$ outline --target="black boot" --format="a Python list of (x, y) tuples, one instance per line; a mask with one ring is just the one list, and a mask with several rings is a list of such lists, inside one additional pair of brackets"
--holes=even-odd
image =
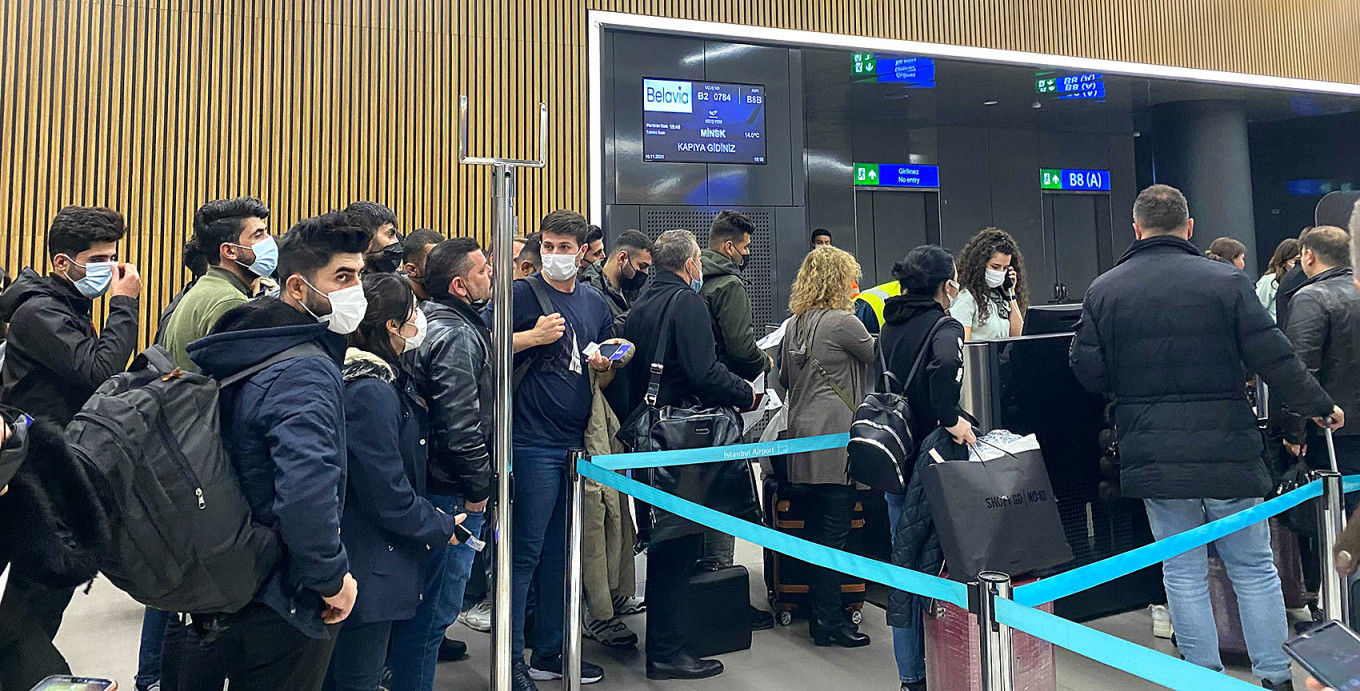
[(667, 662), (658, 662), (648, 661), (646, 667), (646, 675), (649, 680), (684, 679), (703, 679), (716, 676), (722, 672), (724, 668), (721, 662), (714, 660), (705, 660), (696, 658), (687, 652), (682, 651), (674, 658)]
[(869, 637), (859, 632), (855, 626), (846, 620), (839, 618), (832, 624), (828, 625), (813, 616), (809, 621), (809, 630), (815, 644), (820, 647), (824, 647), (833, 645), (848, 648), (855, 648), (867, 646), (871, 642)]

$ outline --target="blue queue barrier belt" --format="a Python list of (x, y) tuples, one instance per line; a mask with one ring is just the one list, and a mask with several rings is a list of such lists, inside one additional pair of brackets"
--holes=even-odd
[(1358, 491), (1360, 491), (1360, 475), (1351, 475), (1343, 478), (1343, 492), (1348, 493)]
[(1259, 687), (1234, 678), (1067, 620), (1060, 617), (1001, 598), (995, 598), (997, 622), (1111, 667), (1172, 689), (1188, 691), (1243, 691)]
[(1013, 594), (1015, 602), (1028, 606), (1036, 606), (1075, 594), (1161, 562), (1284, 512), (1322, 494), (1321, 481), (1314, 481), (1302, 487), (1248, 509), (1215, 521), (1120, 554), (1015, 588)]
[(843, 448), (849, 444), (849, 433), (834, 434), (758, 443), (732, 445), (704, 448), (619, 454), (599, 455), (591, 458), (592, 463), (606, 470), (626, 470), (696, 464), (721, 461), (752, 459), (768, 456)]
[(796, 559), (905, 591), (948, 602), (967, 610), (967, 589), (963, 584), (834, 549), (792, 536), (755, 523), (733, 517), (662, 491), (606, 469), (591, 461), (582, 458), (578, 463), (578, 471), (581, 475), (670, 513)]

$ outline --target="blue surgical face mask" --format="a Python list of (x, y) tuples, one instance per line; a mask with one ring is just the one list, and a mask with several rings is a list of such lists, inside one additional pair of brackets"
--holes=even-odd
[[(106, 293), (110, 286), (117, 263), (116, 261), (101, 262), (93, 262), (83, 265), (68, 255), (58, 255), (66, 256), (71, 263), (84, 269), (86, 275), (81, 279), (72, 281), (75, 286), (81, 294), (90, 299), (98, 298)], [(69, 274), (62, 272), (65, 277), (70, 280)]]
[(698, 279), (690, 279), (690, 286), (695, 292), (699, 292), (701, 289), (703, 284), (702, 271)]
[(262, 240), (251, 247), (246, 247), (232, 243), (235, 247), (251, 250), (255, 255), (255, 262), (247, 266), (237, 260), (237, 262), (259, 277), (267, 277), (273, 274), (278, 265), (278, 246), (273, 236), (267, 236)]

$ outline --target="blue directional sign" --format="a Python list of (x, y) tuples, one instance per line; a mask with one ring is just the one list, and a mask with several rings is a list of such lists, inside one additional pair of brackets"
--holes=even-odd
[(939, 185), (939, 167), (934, 165), (883, 163), (854, 163), (854, 186), (937, 189)]
[(1040, 169), (1040, 175), (1041, 189), (1057, 191), (1110, 191), (1110, 174), (1107, 170), (1067, 169)]
[(1042, 72), (1036, 80), (1036, 93), (1050, 95), (1059, 99), (1084, 99), (1103, 100), (1106, 96), (1106, 85), (1102, 74), (1096, 73), (1056, 76), (1049, 76)]
[(912, 88), (934, 88), (936, 68), (933, 58), (915, 57), (897, 57), (888, 55), (869, 53), (859, 53), (852, 56), (852, 74), (858, 77), (867, 77), (879, 83), (900, 83)]

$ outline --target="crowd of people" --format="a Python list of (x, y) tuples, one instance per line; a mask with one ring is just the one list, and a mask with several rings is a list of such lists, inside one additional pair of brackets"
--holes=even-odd
[[(644, 406), (757, 407), (753, 381), (775, 368), (787, 396), (789, 438), (844, 432), (880, 374), (893, 374), (909, 401), (916, 440), (940, 428), (958, 444), (974, 444), (978, 432), (960, 404), (963, 342), (1019, 336), (1029, 304), (1024, 260), (1016, 240), (1000, 228), (984, 228), (955, 255), (933, 244), (913, 248), (893, 267), (893, 280), (860, 292), (858, 261), (818, 228), (793, 283), (784, 338), (773, 356), (760, 348), (745, 276), (755, 225), (739, 211), (722, 211), (712, 220), (705, 246), (688, 230), (669, 230), (654, 240), (628, 229), (611, 240), (574, 211), (554, 211), (513, 245), (513, 504), (494, 507), (492, 264), (478, 240), (421, 229), (403, 235), (394, 212), (366, 201), (301, 221), (276, 238), (261, 199), (209, 201), (198, 210), (183, 258), (194, 277), (159, 318), (156, 342), (181, 370), (219, 380), (221, 438), (256, 522), (274, 533), (282, 545), (250, 605), (232, 612), (144, 612), (137, 688), (432, 690), (439, 662), (464, 656), (467, 646), (446, 636), (455, 620), (489, 631), (490, 511), (512, 511), (512, 685), (521, 691), (563, 676), (566, 463), (577, 448), (596, 455), (624, 451), (618, 432)], [(1157, 539), (1254, 506), (1274, 488), (1243, 382), (1244, 366), (1269, 383), (1280, 410), (1281, 445), (1313, 467), (1328, 467), (1321, 429), (1339, 430), (1335, 448), (1343, 472), (1360, 472), (1360, 438), (1342, 426), (1359, 404), (1360, 306), (1348, 232), (1324, 225), (1282, 243), (1255, 287), (1244, 272), (1246, 247), (1229, 237), (1214, 241), (1206, 257), (1195, 247), (1187, 200), (1176, 189), (1159, 184), (1141, 192), (1133, 208), (1135, 242), (1086, 294), (1070, 364), (1087, 389), (1115, 396), (1124, 496), (1143, 499)], [(6, 324), (0, 392), (6, 434), (28, 424), (49, 449), (99, 387), (126, 368), (136, 349), (142, 287), (137, 268), (118, 259), (127, 226), (115, 210), (67, 206), (55, 216), (47, 233), (48, 271), (25, 268), (0, 296), (0, 321)], [(587, 480), (584, 514), (585, 636), (609, 647), (632, 648), (640, 641), (624, 617), (647, 610), (645, 660), (648, 679), (703, 679), (722, 673), (722, 662), (692, 656), (686, 638), (692, 573), (733, 564), (734, 537), (651, 511), (634, 512), (627, 496)], [(22, 539), (0, 528), (0, 563), (13, 567), (0, 607), (0, 689), (25, 690), (48, 674), (70, 672), (53, 642), (78, 583), (93, 576), (89, 557), (53, 568), (51, 554), (79, 545), (57, 499), (90, 489), (51, 472), (53, 461), (31, 449), (0, 503), (0, 519), (25, 512), (41, 534)], [(1290, 688), (1283, 600), (1263, 522), (1217, 541), (1239, 600), (1254, 671), (1268, 688)], [(791, 454), (780, 479), (803, 490), (809, 540), (844, 550), (858, 494), (842, 451)], [(1165, 583), (1180, 652), (1193, 663), (1221, 670), (1207, 588), (1205, 547), (1165, 561)], [(817, 646), (869, 646), (841, 607), (841, 574), (817, 567), (810, 582), (809, 636)], [(887, 613), (903, 690), (926, 688), (922, 603), (895, 592)], [(887, 495), (896, 564), (937, 570), (940, 555), (920, 529), (921, 508), (903, 495)], [(750, 504), (755, 489), (715, 487), (684, 488), (715, 507)], [(646, 601), (635, 596), (634, 549), (647, 549)], [(602, 681), (602, 667), (582, 661), (581, 683)], [(611, 360), (598, 347), (627, 343), (632, 354)], [(94, 301), (104, 297), (107, 311), (102, 329), (93, 329)], [(768, 627), (771, 615), (752, 606), (752, 627)], [(112, 527), (82, 547), (96, 555)]]

